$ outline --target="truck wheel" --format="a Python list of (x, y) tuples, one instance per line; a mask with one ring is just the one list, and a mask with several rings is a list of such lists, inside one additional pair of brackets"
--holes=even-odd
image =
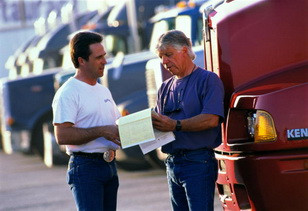
[(43, 138), (42, 123), (40, 122), (34, 129), (31, 134), (31, 145), (30, 149), (34, 154), (38, 154), (42, 159), (44, 156), (44, 147)]
[(54, 165), (64, 165), (68, 163), (69, 157), (65, 152), (65, 146), (59, 146), (56, 141), (54, 134), (53, 126), (51, 122), (44, 122), (43, 126), (44, 154), (44, 162), (47, 167), (51, 167)]

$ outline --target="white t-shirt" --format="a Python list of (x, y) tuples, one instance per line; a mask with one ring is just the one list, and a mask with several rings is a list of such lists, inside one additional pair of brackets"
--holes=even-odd
[[(82, 128), (88, 128), (98, 126), (111, 125), (115, 125), (115, 121), (121, 116), (111, 95), (109, 89), (98, 83), (93, 86), (72, 77), (62, 85), (56, 93), (52, 103), (54, 119), (53, 118), (53, 123), (61, 123), (68, 122), (73, 123), (75, 127)], [(120, 147), (107, 139), (101, 137), (82, 145), (66, 145), (66, 150), (68, 154), (79, 151), (91, 153), (94, 152), (104, 152), (110, 149), (117, 149)]]

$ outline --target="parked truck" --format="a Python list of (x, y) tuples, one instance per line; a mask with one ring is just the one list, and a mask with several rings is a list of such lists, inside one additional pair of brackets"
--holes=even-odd
[[(247, 1), (235, 0), (225, 2), (215, 8), (209, 4), (204, 9), (204, 40), (205, 68), (216, 73), (222, 79), (225, 89), (225, 120), (222, 126), (222, 144), (215, 149), (215, 155), (218, 160), (218, 171), (217, 189), (224, 210), (307, 210), (308, 206), (308, 110), (307, 104), (308, 82), (308, 45), (307, 26), (308, 16), (306, 11), (307, 1), (301, 0), (297, 1), (287, 0), (282, 2), (274, 0), (253, 0)], [(164, 70), (152, 72), (160, 67), (159, 60), (149, 62), (148, 71), (151, 76), (147, 79), (152, 86), (153, 95), (153, 83), (158, 85), (167, 77)]]

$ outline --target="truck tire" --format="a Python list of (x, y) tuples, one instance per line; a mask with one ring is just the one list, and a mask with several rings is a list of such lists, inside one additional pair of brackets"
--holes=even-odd
[(52, 120), (52, 113), (47, 113), (46, 115), (42, 116), (40, 120), (39, 119), (31, 133), (31, 144), (30, 149), (34, 154), (38, 154), (43, 160), (44, 156), (44, 142), (43, 129), (43, 125), (47, 122), (51, 122)]
[(42, 127), (43, 123), (41, 122), (39, 122), (35, 127), (32, 132), (31, 135), (31, 141), (30, 152), (34, 152), (32, 153), (37, 154), (42, 158), (44, 157), (44, 151), (43, 134)]
[(44, 162), (47, 167), (51, 167), (54, 165), (64, 165), (68, 163), (69, 157), (65, 152), (65, 146), (59, 146), (56, 141), (54, 133), (53, 125), (52, 125), (51, 121), (49, 121), (44, 123), (42, 129), (43, 129), (44, 151)]

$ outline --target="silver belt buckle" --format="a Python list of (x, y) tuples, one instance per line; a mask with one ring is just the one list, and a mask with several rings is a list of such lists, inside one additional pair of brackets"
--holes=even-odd
[(103, 157), (106, 162), (112, 162), (114, 160), (115, 156), (115, 151), (113, 150), (109, 150), (105, 152), (104, 151)]

